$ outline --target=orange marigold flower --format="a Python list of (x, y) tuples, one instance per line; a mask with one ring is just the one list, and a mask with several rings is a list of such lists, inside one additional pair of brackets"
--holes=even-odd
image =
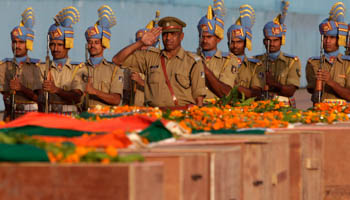
[(117, 154), (117, 149), (112, 146), (108, 146), (105, 151), (107, 154), (108, 155), (112, 157), (113, 157), (117, 156), (118, 152)]
[(110, 163), (110, 159), (106, 158), (105, 158), (101, 160), (101, 163), (104, 164), (109, 164)]

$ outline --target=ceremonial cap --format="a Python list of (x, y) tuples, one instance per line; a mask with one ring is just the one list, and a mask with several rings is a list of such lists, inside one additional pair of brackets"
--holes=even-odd
[(285, 36), (287, 29), (286, 25), (284, 24), (287, 13), (289, 6), (289, 1), (282, 0), (281, 5), (281, 12), (274, 20), (269, 22), (266, 24), (265, 25), (263, 30), (265, 38), (266, 37), (278, 37), (282, 38), (282, 45), (286, 44), (285, 43)]
[(63, 40), (65, 43), (65, 48), (73, 48), (74, 46), (74, 31), (72, 25), (73, 25), (79, 21), (80, 17), (79, 11), (74, 7), (72, 5), (61, 10), (54, 18), (55, 22), (54, 24), (50, 26), (48, 33), (50, 38), (50, 40)]
[(242, 5), (239, 9), (240, 13), (240, 16), (232, 26), (228, 29), (227, 34), (230, 43), (232, 38), (239, 38), (242, 40), (246, 40), (246, 46), (250, 52), (251, 48), (252, 50), (252, 30), (251, 30), (255, 22), (255, 12), (253, 8), (249, 5), (245, 4), (246, 5)]
[(98, 10), (98, 20), (95, 24), (95, 25), (88, 28), (85, 33), (86, 40), (93, 38), (98, 39), (102, 39), (102, 46), (106, 48), (110, 48), (110, 44), (111, 34), (110, 28), (116, 25), (116, 17), (114, 11), (107, 5), (102, 5)]
[(332, 7), (329, 14), (329, 18), (326, 19), (322, 21), (322, 22), (319, 26), (319, 30), (321, 35), (332, 36), (337, 36), (339, 37), (338, 42), (339, 46), (346, 46), (346, 39), (348, 32), (348, 26), (345, 22), (344, 24), (345, 12), (345, 6), (343, 2), (336, 2)]
[(161, 19), (158, 24), (161, 28), (162, 26), (162, 31), (163, 33), (172, 32), (182, 32), (182, 28), (186, 27), (186, 23), (175, 17), (165, 17)]
[(18, 38), (21, 40), (26, 42), (26, 48), (27, 50), (31, 50), (33, 49), (34, 33), (33, 28), (35, 20), (34, 16), (34, 12), (32, 8), (30, 7), (29, 7), (21, 14), (22, 19), (19, 26), (16, 26), (11, 32), (11, 39)]
[(225, 14), (224, 9), (224, 0), (214, 0), (213, 2), (214, 4), (212, 8), (212, 6), (208, 6), (208, 10), (206, 15), (201, 18), (197, 26), (199, 33), (206, 32), (210, 33), (212, 35), (216, 35), (218, 38), (223, 39), (224, 37), (224, 18)]

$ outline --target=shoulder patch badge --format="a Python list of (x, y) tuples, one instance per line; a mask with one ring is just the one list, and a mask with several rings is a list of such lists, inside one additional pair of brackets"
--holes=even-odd
[(265, 75), (264, 72), (260, 71), (258, 74), (258, 76), (260, 79), (264, 79)]

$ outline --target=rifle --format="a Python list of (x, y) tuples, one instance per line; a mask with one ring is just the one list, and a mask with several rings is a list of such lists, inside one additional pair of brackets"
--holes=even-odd
[[(316, 91), (317, 98), (316, 103), (320, 103), (322, 98), (323, 82), (320, 80), (316, 80), (315, 93)], [(324, 61), (324, 52), (323, 47), (324, 39), (324, 35), (321, 35), (321, 39), (320, 52), (320, 61), (318, 71), (322, 70), (324, 68), (322, 68)]]
[(346, 50), (345, 55), (350, 55), (350, 27), (349, 25), (348, 35), (347, 33), (346, 48), (345, 46)]
[[(47, 37), (47, 46), (45, 65), (46, 65), (45, 67), (44, 76), (44, 80), (47, 80), (50, 66), (50, 58), (49, 54), (50, 50), (49, 48), (50, 38), (48, 34)], [(49, 112), (49, 93), (48, 91), (44, 91), (45, 101), (45, 103), (44, 112), (47, 113)]]
[[(10, 119), (11, 121), (15, 119), (15, 106), (16, 108), (15, 100), (15, 96), (16, 92), (15, 90), (11, 90), (11, 96), (10, 101), (11, 99), (11, 104)], [(15, 79), (17, 75), (17, 68), (16, 65), (13, 71), (13, 74), (12, 79)], [(14, 58), (16, 55), (16, 41), (14, 44), (14, 48), (13, 52), (14, 54)]]
[(269, 59), (270, 47), (270, 42), (272, 41), (268, 40), (267, 41), (266, 55), (265, 64), (266, 69), (265, 80), (265, 84), (264, 88), (263, 95), (264, 100), (268, 100), (269, 98), (269, 85), (267, 83), (267, 78), (266, 74), (270, 72), (268, 60)]
[[(88, 111), (89, 107), (89, 95), (87, 92), (85, 95), (85, 99), (84, 110), (87, 111)], [(88, 52), (89, 54), (88, 49), (88, 45), (86, 42), (85, 47), (85, 60), (87, 64), (88, 62), (89, 56)], [(89, 67), (90, 66), (86, 65), (87, 69), (87, 83), (89, 83), (90, 74), (89, 71)]]

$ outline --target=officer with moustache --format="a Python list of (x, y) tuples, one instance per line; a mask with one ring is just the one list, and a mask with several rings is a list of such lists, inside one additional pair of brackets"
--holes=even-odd
[(69, 50), (74, 47), (74, 32), (72, 25), (78, 22), (80, 18), (78, 10), (74, 6), (69, 6), (60, 11), (55, 17), (55, 23), (50, 27), (48, 32), (49, 40), (49, 46), (53, 60), (48, 63), (43, 63), (40, 65), (42, 76), (44, 80), (42, 86), (43, 90), (39, 99), (39, 110), (44, 112), (45, 108), (45, 92), (49, 92), (49, 105), (48, 112), (64, 113), (68, 114), (79, 111), (76, 104), (78, 104), (84, 91), (81, 76), (77, 76), (77, 74), (81, 74), (81, 70), (83, 69), (83, 63), (71, 61), (68, 55)]
[(8, 121), (11, 117), (11, 121), (27, 112), (37, 111), (38, 107), (36, 102), (38, 97), (38, 90), (41, 89), (40, 72), (38, 65), (41, 60), (37, 59), (29, 58), (28, 54), (28, 50), (32, 51), (33, 47), (34, 36), (33, 27), (35, 19), (34, 18), (34, 10), (29, 6), (22, 14), (22, 20), (19, 26), (17, 26), (11, 31), (12, 49), (14, 53), (14, 58), (9, 58), (2, 61), (0, 65), (0, 89), (4, 96), (5, 110), (4, 120)]
[(95, 25), (88, 28), (85, 33), (85, 37), (87, 41), (87, 45), (90, 58), (86, 61), (82, 77), (85, 82), (85, 97), (84, 102), (87, 107), (92, 107), (98, 105), (120, 105), (123, 91), (123, 81), (124, 77), (123, 70), (114, 64), (106, 60), (103, 55), (105, 49), (110, 47), (110, 43), (111, 33), (110, 28), (116, 24), (116, 18), (112, 9), (108, 5), (104, 5), (98, 9), (98, 14), (99, 18)]

